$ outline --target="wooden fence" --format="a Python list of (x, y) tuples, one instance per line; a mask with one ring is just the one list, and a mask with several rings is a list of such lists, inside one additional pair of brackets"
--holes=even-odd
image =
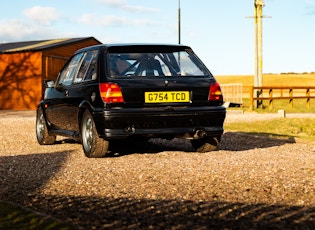
[[(254, 110), (254, 101), (261, 101), (265, 100), (269, 101), (269, 109), (271, 110), (273, 107), (273, 101), (276, 100), (288, 100), (290, 107), (293, 107), (293, 100), (296, 99), (306, 99), (306, 105), (309, 109), (310, 107), (310, 99), (314, 99), (315, 97), (315, 87), (313, 86), (298, 87), (278, 86), (259, 87), (255, 87), (251, 86), (249, 91), (250, 97), (250, 110)], [(259, 97), (253, 94), (255, 94), (255, 92), (259, 92)]]
[(223, 94), (224, 101), (227, 102), (242, 104), (243, 102), (243, 93), (242, 91), (243, 87), (241, 83), (235, 83), (231, 84), (220, 84), (221, 89)]

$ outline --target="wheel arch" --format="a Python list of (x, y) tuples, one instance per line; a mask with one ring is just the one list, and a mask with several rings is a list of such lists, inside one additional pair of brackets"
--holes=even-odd
[(43, 109), (42, 110), (45, 115), (45, 108), (44, 110), (45, 106), (44, 101), (40, 101), (38, 105), (37, 106), (37, 110), (39, 109)]
[(36, 118), (38, 115), (38, 110), (40, 109), (42, 112), (43, 116), (44, 116), (47, 127), (49, 130), (51, 127), (51, 125), (47, 118), (46, 112), (45, 105), (44, 101), (40, 101), (40, 102), (37, 107), (36, 114)]
[(47, 119), (44, 103), (40, 103), (37, 108), (36, 113), (36, 136), (37, 140), (40, 145), (50, 145), (55, 143), (56, 139), (56, 135), (50, 134), (51, 125)]
[(81, 126), (83, 115), (86, 110), (90, 110), (89, 111), (92, 115), (93, 107), (88, 101), (82, 101), (79, 106), (78, 119), (78, 123), (79, 123), (78, 125), (80, 130), (81, 130)]

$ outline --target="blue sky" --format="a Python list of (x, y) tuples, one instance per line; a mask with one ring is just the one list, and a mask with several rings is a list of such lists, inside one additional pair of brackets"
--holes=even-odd
[[(130, 42), (161, 43), (178, 43), (178, 0), (59, 0), (11, 0), (0, 2), (0, 42), (6, 42), (92, 36), (104, 43), (126, 43)], [(246, 17), (254, 15), (254, 0), (180, 0), (181, 8), (181, 43), (192, 47), (197, 54), (215, 75), (236, 74), (254, 74), (254, 20)], [(273, 17), (263, 19), (263, 73), (300, 72), (315, 72), (315, 0), (265, 0), (264, 15)]]

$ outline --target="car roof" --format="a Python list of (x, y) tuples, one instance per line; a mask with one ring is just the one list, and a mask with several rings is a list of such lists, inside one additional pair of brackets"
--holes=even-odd
[(85, 51), (97, 49), (103, 49), (106, 53), (106, 51), (111, 50), (120, 51), (129, 50), (133, 52), (140, 51), (144, 51), (148, 50), (149, 51), (152, 49), (157, 50), (155, 49), (162, 50), (171, 50), (169, 49), (179, 50), (192, 49), (188, 46), (179, 44), (166, 44), (137, 43), (115, 43), (111, 44), (105, 44), (97, 45), (86, 47), (76, 51), (76, 53), (79, 53)]

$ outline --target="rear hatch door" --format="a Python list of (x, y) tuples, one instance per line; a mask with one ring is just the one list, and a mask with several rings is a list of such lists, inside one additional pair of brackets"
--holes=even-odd
[(167, 106), (191, 106), (210, 105), (208, 100), (209, 94), (210, 84), (216, 81), (212, 78), (198, 77), (164, 78), (154, 77), (152, 78), (118, 79), (112, 82), (117, 84), (121, 89), (126, 107), (144, 107)]

